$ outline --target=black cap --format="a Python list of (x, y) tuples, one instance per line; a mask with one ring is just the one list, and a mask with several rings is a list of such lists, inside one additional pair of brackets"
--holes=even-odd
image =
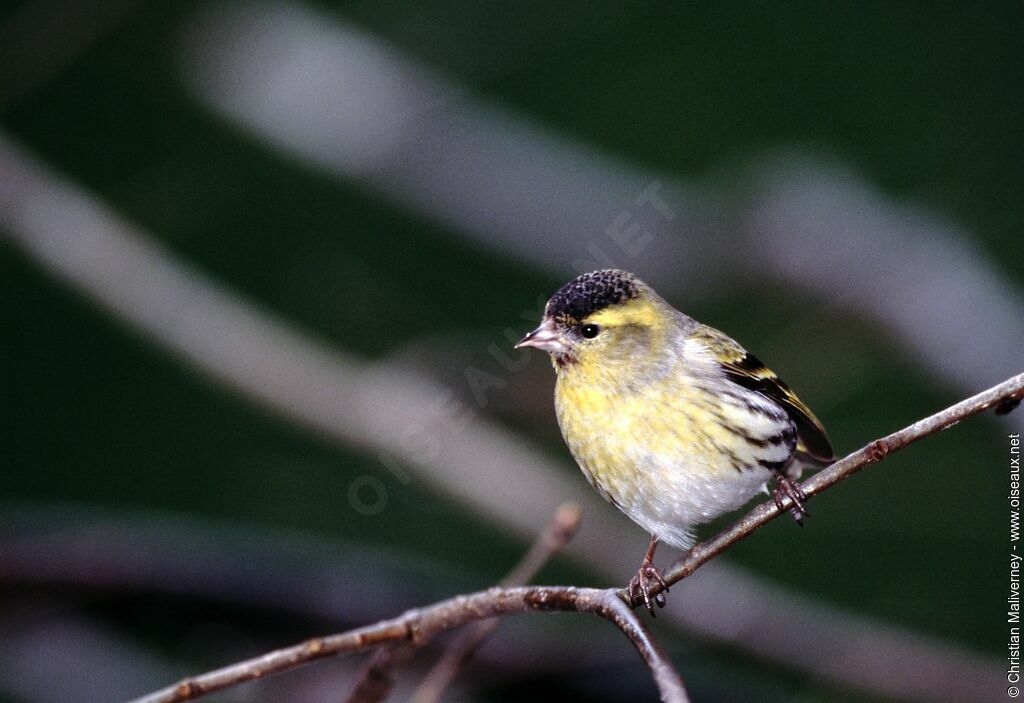
[(547, 315), (559, 320), (581, 321), (595, 312), (640, 296), (640, 282), (636, 277), (625, 271), (614, 269), (606, 269), (583, 274), (566, 284), (554, 294), (548, 302), (545, 311)]

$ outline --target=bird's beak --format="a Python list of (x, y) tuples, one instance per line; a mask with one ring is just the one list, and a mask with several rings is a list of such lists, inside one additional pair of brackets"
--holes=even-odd
[(516, 344), (514, 348), (527, 347), (532, 347), (552, 353), (566, 353), (568, 349), (567, 345), (561, 338), (553, 320), (546, 318), (541, 324)]

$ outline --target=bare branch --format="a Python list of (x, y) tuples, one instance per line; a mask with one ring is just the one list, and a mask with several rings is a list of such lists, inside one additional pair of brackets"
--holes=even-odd
[(613, 622), (631, 640), (641, 655), (649, 669), (661, 694), (661, 699), (666, 703), (685, 703), (689, 700), (680, 677), (668, 656), (639, 619), (633, 609), (618, 597), (610, 597), (607, 601), (604, 609), (595, 612)]
[(612, 622), (626, 634), (651, 669), (664, 701), (682, 703), (688, 701), (682, 682), (663, 651), (652, 639), (614, 589), (532, 586), (509, 588), (496, 587), (468, 595), (460, 595), (424, 608), (411, 610), (398, 617), (336, 635), (316, 638), (195, 677), (187, 678), (176, 684), (137, 699), (133, 703), (175, 703), (199, 698), (209, 693), (328, 657), (393, 643), (410, 643), (418, 646), (445, 632), (470, 622), (492, 617), (533, 612), (575, 612), (596, 614)]
[(577, 503), (570, 501), (562, 504), (558, 507), (550, 522), (543, 532), (516, 566), (499, 582), (499, 586), (510, 587), (524, 585), (534, 578), (543, 566), (561, 551), (573, 537), (579, 528), (582, 517), (582, 509)]
[[(578, 529), (582, 514), (580, 507), (572, 502), (561, 504), (547, 528), (519, 563), (499, 584), (506, 587), (527, 584), (545, 564), (566, 545)], [(490, 619), (476, 623), (465, 631), (447, 648), (442, 656), (426, 676), (411, 698), (412, 703), (435, 703), (463, 665), (498, 626), (498, 619)]]
[(376, 649), (360, 672), (357, 682), (346, 699), (346, 703), (376, 703), (386, 700), (391, 691), (394, 681), (394, 670), (408, 659), (414, 650), (412, 647), (397, 645), (386, 645)]

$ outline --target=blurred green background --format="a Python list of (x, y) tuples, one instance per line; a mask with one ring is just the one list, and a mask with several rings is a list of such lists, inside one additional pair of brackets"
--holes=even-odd
[[(731, 216), (717, 235), (678, 232), (711, 265), (665, 295), (692, 316), (729, 332), (780, 372), (821, 417), (841, 454), (1016, 372), (985, 356), (995, 348), (1019, 362), (1024, 208), (1024, 149), (1020, 3), (714, 4), (518, 4), (324, 2), (283, 6), (312, 26), (346, 26), (456, 86), (459, 104), (479, 104), (554, 135), (550, 158), (589, 183), (582, 152), (598, 163), (715, 193), (716, 207), (738, 208), (764, 155), (788, 149), (841, 167), (889, 211), (907, 203), (956, 228), (913, 229), (922, 256), (906, 258), (899, 226), (868, 241), (824, 237), (812, 254), (836, 280), (835, 296), (771, 269)], [(231, 390), (67, 281), (23, 243), (18, 217), (0, 217), (3, 347), (0, 512), (6, 554), (0, 584), (0, 701), (120, 700), (278, 645), (357, 624), (498, 580), (524, 550), (525, 540), (417, 473), (403, 483), (377, 458), (381, 447), (333, 440)], [(550, 407), (551, 374), (540, 357), (518, 372), (504, 373), (487, 351), (495, 342), (512, 355), (502, 331), (529, 329), (521, 314), (576, 273), (571, 263), (601, 231), (584, 232), (544, 266), (500, 237), (472, 232), (392, 191), (393, 175), (419, 142), (398, 142), (385, 165), (331, 171), (217, 109), (196, 86), (194, 62), (208, 60), (193, 44), (216, 3), (29, 2), (0, 4), (0, 125), (5, 139), (158, 242), (165, 253), (348, 358), (415, 370), (472, 405), (462, 373), (470, 365), (501, 377), (476, 417), (547, 453), (579, 495), (589, 491), (560, 441)], [(936, 638), (996, 672), (1005, 654), (1006, 432), (1021, 427), (1019, 412), (1002, 421), (988, 415), (931, 438), (815, 499), (805, 530), (780, 520), (733, 550), (728, 557), (768, 582), (860, 615)], [(499, 632), (453, 693), (456, 700), (513, 701), (554, 693), (580, 701), (653, 700), (655, 693), (634, 653), (601, 623), (530, 616)], [(901, 698), (752, 654), (739, 636), (712, 641), (661, 617), (655, 624), (698, 701), (881, 701)], [(862, 275), (906, 279), (908, 297), (950, 240), (972, 254), (956, 266), (985, 305), (967, 308), (966, 290), (950, 285), (950, 298), (922, 303), (942, 309), (949, 328), (968, 330), (991, 308), (1006, 311), (1015, 325), (962, 335), (964, 377), (955, 377), (927, 359), (928, 326), (904, 335), (900, 318), (859, 303), (846, 262), (889, 260), (892, 268)], [(355, 670), (354, 661), (325, 663), (211, 698), (215, 700), (341, 700)], [(584, 560), (559, 559), (543, 572), (541, 581), (609, 583)], [(372, 516), (353, 508), (353, 480), (379, 478), (388, 503)], [(325, 100), (290, 106), (340, 125), (349, 106)], [(0, 207), (22, 213), (13, 174), (0, 171), (8, 186)], [(474, 186), (500, 200), (507, 185), (482, 171)], [(629, 263), (643, 277), (645, 261), (666, 261), (658, 246)], [(971, 700), (996, 700), (1005, 688), (994, 680)], [(227, 73), (220, 85), (240, 91), (253, 82)], [(427, 654), (402, 679), (411, 686), (433, 655)], [(406, 90), (368, 80), (362, 91)], [(636, 528), (633, 539), (638, 560), (646, 537)], [(259, 16), (270, 4), (231, 9)], [(72, 218), (60, 238), (78, 237)]]

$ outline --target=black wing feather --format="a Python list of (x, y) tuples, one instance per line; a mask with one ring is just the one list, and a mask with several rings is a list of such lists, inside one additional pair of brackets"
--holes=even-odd
[(796, 427), (798, 440), (797, 451), (818, 462), (829, 463), (835, 459), (832, 447), (823, 426), (813, 413), (776, 374), (724, 333), (703, 325), (694, 333), (705, 341), (721, 365), (726, 377), (743, 387), (761, 394), (779, 404), (791, 419)]

